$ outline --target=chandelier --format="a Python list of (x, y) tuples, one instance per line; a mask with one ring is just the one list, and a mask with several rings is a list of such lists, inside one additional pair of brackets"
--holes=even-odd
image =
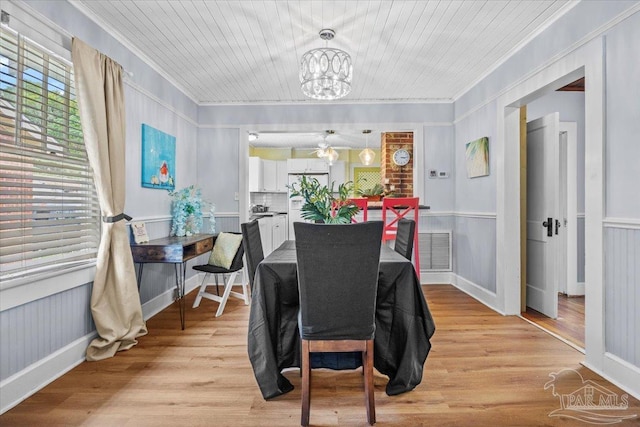
[(366, 140), (366, 148), (364, 149), (359, 153), (359, 157), (363, 165), (368, 166), (372, 164), (375, 158), (375, 153), (372, 149), (368, 148), (368, 136), (371, 132), (371, 130), (363, 130), (362, 133), (365, 134)]
[(311, 49), (303, 55), (300, 64), (299, 76), (301, 85), (302, 92), (308, 97), (320, 100), (333, 100), (341, 98), (349, 94), (351, 90), (352, 70), (352, 62), (349, 54), (339, 49), (328, 47), (328, 40), (332, 40), (335, 35), (335, 31), (328, 29), (323, 29), (319, 33), (321, 39), (327, 42), (324, 48)]

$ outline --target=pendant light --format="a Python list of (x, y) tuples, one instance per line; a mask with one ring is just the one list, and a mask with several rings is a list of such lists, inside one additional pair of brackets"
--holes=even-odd
[(310, 50), (303, 55), (300, 63), (299, 76), (302, 92), (309, 98), (320, 100), (335, 100), (343, 97), (350, 93), (352, 76), (352, 63), (350, 55), (343, 50), (328, 47), (328, 41), (334, 39), (335, 31), (331, 29), (322, 29), (319, 34), (321, 39), (325, 41), (327, 46)]
[(368, 136), (371, 132), (371, 130), (366, 129), (368, 130), (363, 130), (362, 133), (365, 134), (366, 142), (366, 148), (359, 153), (359, 157), (363, 165), (368, 166), (372, 164), (375, 158), (375, 153), (372, 149), (368, 148)]

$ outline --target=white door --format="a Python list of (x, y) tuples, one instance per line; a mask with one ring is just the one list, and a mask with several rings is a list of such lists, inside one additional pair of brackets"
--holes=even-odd
[(558, 299), (557, 250), (560, 219), (558, 214), (559, 198), (559, 113), (553, 113), (546, 116), (527, 123), (527, 283), (526, 298), (527, 306), (551, 318), (556, 318)]

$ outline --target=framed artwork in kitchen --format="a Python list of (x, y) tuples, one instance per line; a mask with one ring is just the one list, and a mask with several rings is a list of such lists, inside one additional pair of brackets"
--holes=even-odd
[(175, 150), (176, 140), (175, 136), (170, 135), (143, 123), (142, 126), (142, 144), (141, 187), (161, 189), (172, 191), (175, 189)]

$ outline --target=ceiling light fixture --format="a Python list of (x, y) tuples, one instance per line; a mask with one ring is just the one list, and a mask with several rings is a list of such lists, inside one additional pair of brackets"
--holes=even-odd
[(302, 92), (308, 97), (320, 100), (333, 100), (341, 98), (349, 94), (351, 90), (352, 70), (352, 63), (350, 55), (342, 50), (328, 47), (328, 41), (333, 39), (335, 35), (335, 31), (331, 29), (322, 29), (319, 33), (321, 39), (326, 41), (325, 48), (318, 48), (307, 51), (302, 57), (300, 64), (299, 76), (301, 85)]
[(248, 140), (251, 141), (256, 141), (258, 138), (258, 134), (252, 132), (248, 134)]
[(375, 153), (372, 149), (368, 148), (368, 136), (371, 132), (371, 130), (366, 129), (368, 130), (363, 130), (362, 133), (365, 134), (366, 142), (366, 148), (362, 150), (359, 154), (359, 157), (363, 165), (368, 166), (372, 164), (375, 158)]
[(326, 130), (323, 138), (323, 142), (318, 143), (318, 149), (314, 151), (319, 158), (324, 158), (327, 162), (331, 167), (339, 157), (337, 150), (330, 146), (330, 145), (327, 141), (328, 136), (335, 134), (335, 130)]

